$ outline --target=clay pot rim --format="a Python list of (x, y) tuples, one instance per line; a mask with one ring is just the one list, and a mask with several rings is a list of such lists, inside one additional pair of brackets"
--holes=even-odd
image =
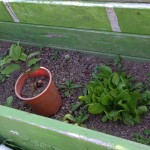
[[(46, 92), (50, 85), (52, 80), (52, 76), (50, 71), (46, 68), (44, 67), (40, 67), (40, 69), (43, 69), (47, 71), (49, 75), (49, 80), (48, 84), (44, 90), (39, 94), (33, 97), (27, 98), (22, 97), (21, 94), (18, 94), (17, 89), (18, 82), (19, 82), (22, 77), (22, 75), (23, 77), (25, 73), (22, 73), (17, 80), (15, 86), (15, 90), (16, 96), (22, 100), (28, 101), (33, 100), (42, 95)], [(28, 70), (30, 70), (29, 68)]]

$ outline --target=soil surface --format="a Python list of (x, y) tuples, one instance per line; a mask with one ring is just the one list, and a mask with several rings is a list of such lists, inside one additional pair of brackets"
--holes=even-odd
[[(72, 80), (76, 84), (81, 84), (83, 87), (90, 81), (93, 70), (96, 66), (105, 64), (110, 66), (113, 70), (117, 70), (112, 59), (108, 59), (92, 55), (84, 54), (78, 52), (74, 52), (62, 50), (58, 50), (49, 48), (42, 48), (40, 56), (41, 60), (40, 61), (40, 65), (46, 67), (51, 71), (55, 84), (58, 89), (61, 96), (63, 102), (62, 106), (58, 112), (58, 113), (51, 117), (55, 119), (62, 120), (63, 116), (68, 113), (71, 113), (71, 106), (77, 102), (78, 102), (78, 97), (82, 94), (83, 88), (79, 88), (73, 90), (70, 97), (65, 96), (64, 91), (58, 87), (67, 80)], [(150, 129), (150, 111), (145, 115), (143, 116), (140, 123), (132, 127), (124, 124), (120, 122), (114, 122), (116, 123), (110, 121), (106, 123), (102, 123), (100, 115), (91, 115), (86, 124), (88, 128), (99, 131), (127, 139), (133, 140), (133, 135), (138, 132), (142, 133), (144, 129)], [(5, 82), (0, 85), (0, 104), (5, 105), (6, 99), (9, 95), (14, 97), (13, 108), (19, 109), (25, 111), (34, 113), (31, 108), (22, 101), (16, 97), (14, 90), (14, 86), (17, 79), (22, 72), (21, 70), (13, 73)], [(135, 77), (139, 81), (144, 82), (146, 85), (147, 79), (146, 74), (150, 72), (150, 62), (145, 63), (143, 62), (127, 61), (123, 60), (123, 66), (125, 69), (126, 73), (131, 75)], [(4, 55), (9, 49), (11, 43), (0, 42), (0, 56)], [(24, 46), (27, 52), (31, 52), (39, 50), (39, 48), (35, 47), (28, 46)]]
[(49, 81), (49, 78), (42, 76), (40, 77), (38, 77), (34, 78), (34, 77), (27, 79), (22, 90), (21, 95), (22, 97), (26, 98), (30, 98), (36, 96), (44, 91), (44, 90), (47, 86)]

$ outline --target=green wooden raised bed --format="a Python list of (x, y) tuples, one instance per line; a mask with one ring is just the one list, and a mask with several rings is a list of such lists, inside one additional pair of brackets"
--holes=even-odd
[(55, 120), (43, 117), (13, 109), (2, 106), (0, 106), (0, 134), (4, 137), (8, 139), (12, 139), (14, 141), (20, 146), (23, 148), (27, 149), (36, 150), (71, 150), (141, 150), (141, 149), (145, 150), (149, 150), (149, 146), (144, 145), (126, 140), (116, 137), (102, 133), (83, 128), (72, 125)]
[[(147, 61), (149, 61), (150, 57), (150, 7), (149, 0), (116, 0), (110, 3), (110, 0), (104, 2), (101, 0), (93, 1), (57, 1), (43, 0), (39, 1), (33, 0), (14, 0), (2, 1), (0, 0), (0, 41), (12, 41), (14, 42), (19, 41), (23, 43), (44, 46), (44, 45), (57, 48), (61, 48), (71, 50), (77, 50), (83, 52), (92, 53), (97, 55), (112, 56), (119, 54), (128, 59), (137, 59)], [(27, 149), (38, 150), (44, 149), (49, 150), (68, 150), (72, 149), (87, 150), (105, 150), (109, 149), (122, 150), (148, 150), (150, 147), (145, 145), (140, 144), (102, 133), (71, 125), (58, 121), (40, 116), (5, 107), (6, 106), (0, 106), (0, 135), (7, 139), (11, 139), (23, 148)], [(125, 3), (127, 2), (134, 2), (132, 3)]]

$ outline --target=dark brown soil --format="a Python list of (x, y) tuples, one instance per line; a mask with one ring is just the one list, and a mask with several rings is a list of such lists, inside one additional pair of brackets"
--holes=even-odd
[[(55, 49), (43, 48), (41, 52), (40, 59), (41, 57), (40, 65), (46, 67), (51, 71), (55, 84), (58, 89), (61, 96), (63, 102), (62, 106), (59, 111), (56, 115), (51, 117), (55, 119), (62, 120), (63, 116), (68, 113), (71, 113), (71, 106), (77, 102), (79, 97), (82, 93), (83, 89), (82, 88), (74, 89), (70, 97), (64, 96), (64, 91), (59, 88), (59, 85), (63, 83), (67, 80), (72, 80), (75, 84), (80, 84), (84, 87), (88, 83), (91, 78), (91, 74), (93, 70), (97, 65), (101, 65), (105, 64), (110, 66), (113, 70), (117, 70), (112, 59), (108, 59), (92, 55), (83, 54), (78, 52), (72, 52), (63, 50), (59, 51)], [(90, 117), (86, 124), (88, 128), (99, 131), (108, 133), (109, 134), (132, 140), (133, 136), (136, 132), (143, 132), (144, 129), (150, 129), (150, 111), (144, 116), (143, 116), (140, 123), (132, 127), (126, 125), (120, 122), (112, 122), (102, 123), (100, 115), (90, 115)], [(3, 83), (0, 86), (0, 104), (4, 105), (5, 101), (8, 96), (14, 96), (13, 108), (23, 110), (29, 112), (33, 112), (30, 107), (25, 104), (24, 102), (17, 98), (14, 92), (14, 87), (15, 83), (21, 72), (22, 71), (16, 71)], [(143, 81), (146, 85), (147, 79), (146, 73), (150, 72), (150, 62), (145, 63), (143, 62), (127, 61), (123, 60), (123, 68), (125, 68), (126, 73), (131, 75), (135, 77), (139, 81)], [(10, 47), (10, 43), (0, 42), (0, 55), (4, 54)], [(39, 48), (26, 46), (25, 48), (32, 53), (35, 49), (37, 51)], [(59, 52), (57, 57), (56, 52)], [(65, 59), (67, 54), (67, 60)]]
[(25, 83), (21, 93), (22, 97), (26, 98), (30, 98), (36, 96), (44, 91), (45, 88), (47, 87), (49, 80), (47, 77), (41, 76), (42, 77), (31, 78), (27, 79)]

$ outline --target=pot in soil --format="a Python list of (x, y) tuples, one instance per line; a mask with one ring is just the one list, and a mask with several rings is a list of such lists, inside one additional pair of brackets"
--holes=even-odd
[[(56, 88), (52, 79), (52, 76), (49, 70), (43, 67), (41, 67), (39, 68), (33, 72), (29, 74), (29, 73), (23, 73), (18, 79), (15, 85), (15, 92), (18, 98), (25, 101), (25, 103), (26, 103), (31, 106), (34, 111), (38, 114), (45, 116), (47, 116), (55, 114), (59, 109), (62, 103), (61, 98)], [(30, 79), (31, 78), (37, 78), (40, 77), (46, 77), (49, 79), (46, 88), (39, 94), (35, 96), (27, 98), (23, 96), (22, 95), (22, 91), (25, 85), (26, 81)], [(26, 71), (28, 72), (30, 70)]]

